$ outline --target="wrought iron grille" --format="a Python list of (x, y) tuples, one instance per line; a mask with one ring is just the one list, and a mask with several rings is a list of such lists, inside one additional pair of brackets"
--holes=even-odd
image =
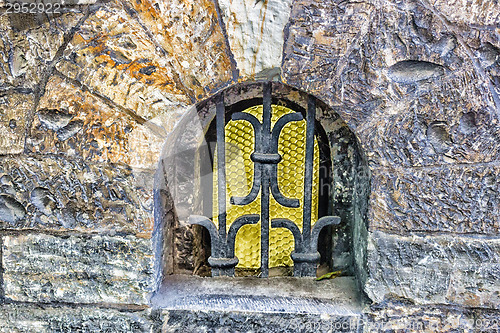
[[(204, 216), (190, 216), (189, 223), (204, 226), (209, 232), (211, 243), (211, 255), (207, 260), (212, 269), (212, 276), (234, 276), (238, 259), (235, 255), (235, 242), (238, 231), (245, 225), (256, 225), (260, 220), (260, 277), (269, 277), (269, 241), (270, 229), (284, 228), (290, 231), (294, 239), (294, 251), (290, 254), (294, 264), (294, 276), (315, 276), (320, 257), (318, 250), (318, 240), (320, 232), (325, 226), (341, 224), (338, 216), (325, 216), (312, 223), (313, 184), (316, 99), (309, 95), (306, 117), (305, 158), (303, 189), (303, 200), (285, 196), (278, 185), (278, 164), (283, 161), (278, 148), (279, 136), (287, 123), (304, 120), (303, 114), (299, 112), (288, 113), (279, 118), (271, 129), (272, 105), (272, 83), (263, 83), (262, 122), (250, 113), (238, 112), (232, 114), (231, 120), (243, 120), (252, 125), (255, 135), (253, 152), (250, 156), (254, 166), (253, 184), (247, 196), (232, 196), (229, 201), (233, 205), (243, 206), (254, 202), (260, 192), (260, 214), (247, 214), (237, 217), (227, 229), (226, 174), (226, 137), (225, 133), (226, 111), (223, 93), (216, 97), (216, 128), (217, 144), (216, 148), (217, 190), (216, 200), (218, 212), (217, 223)], [(281, 218), (270, 218), (270, 196), (283, 207), (298, 208), (303, 203), (302, 231), (291, 219)]]

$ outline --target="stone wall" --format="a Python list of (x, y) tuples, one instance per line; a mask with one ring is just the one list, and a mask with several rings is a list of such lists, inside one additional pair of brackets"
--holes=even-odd
[(500, 210), (500, 3), (489, 0), (382, 0), (351, 1), (323, 0), (220, 0), (110, 1), (63, 6), (58, 15), (8, 14), (5, 2), (0, 1), (0, 280), (0, 331), (126, 331), (151, 331), (162, 319), (149, 309), (149, 295), (154, 289), (155, 268), (152, 236), (154, 224), (154, 176), (164, 141), (190, 107), (225, 87), (243, 81), (276, 79), (320, 98), (350, 126), (369, 165), (369, 194), (358, 184), (353, 184), (359, 204), (355, 212), (356, 271), (364, 291), (374, 305), (366, 309), (366, 320), (388, 323), (385, 329), (400, 329), (401, 317), (425, 319), (443, 331), (483, 329), (478, 320), (500, 320)]

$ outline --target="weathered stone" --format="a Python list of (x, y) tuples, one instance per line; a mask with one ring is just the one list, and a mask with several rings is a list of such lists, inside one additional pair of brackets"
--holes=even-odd
[(0, 220), (8, 223), (13, 226), (22, 221), (26, 215), (26, 211), (23, 205), (15, 199), (9, 195), (2, 194), (0, 197)]
[(437, 1), (432, 1), (432, 4), (435, 9), (448, 20), (461, 24), (468, 24), (474, 26), (497, 26), (500, 22), (500, 5), (497, 1), (481, 0), (439, 0)]
[(82, 236), (58, 237), (40, 234), (14, 235), (2, 238), (2, 257), (4, 290), (6, 298), (17, 301), (42, 302), (96, 303), (148, 304), (147, 294), (152, 291), (153, 259), (150, 240), (133, 237)]
[(228, 0), (221, 0), (219, 3), (226, 28), (232, 53), (233, 53), (237, 64), (240, 75), (245, 78), (250, 78), (254, 77), (263, 71), (268, 71), (274, 68), (280, 67), (283, 49), (283, 42), (284, 30), (290, 16), (290, 6), (292, 1), (274, 0), (265, 1), (245, 0), (230, 1)]
[(160, 152), (167, 133), (173, 126), (183, 110), (168, 110), (167, 116), (159, 116), (155, 120), (148, 122), (111, 106), (104, 100), (68, 82), (57, 76), (53, 76), (47, 84), (44, 96), (40, 99), (37, 115), (32, 125), (31, 135), (27, 141), (27, 147), (31, 152), (46, 154), (59, 154), (63, 152), (68, 156), (99, 162), (124, 163), (136, 168), (152, 169), (156, 168)]
[(444, 73), (444, 68), (440, 65), (428, 62), (423, 61), (419, 61), (405, 60), (406, 61), (401, 61), (391, 66), (388, 70), (388, 76), (394, 81), (400, 83), (412, 83), (423, 80), (443, 75)]
[(49, 306), (32, 305), (24, 304), (21, 305), (11, 304), (0, 305), (0, 332), (5, 333), (25, 333), (30, 332), (35, 333), (63, 333), (78, 332), (82, 333), (105, 332), (126, 332), (143, 333), (150, 332), (152, 324), (151, 323), (149, 310), (134, 311), (122, 311), (114, 309), (107, 309), (87, 307)]
[[(323, 99), (347, 122), (356, 134), (372, 166), (420, 166), (441, 164), (485, 162), (499, 160), (500, 125), (498, 115), (498, 90), (500, 80), (493, 79), (500, 74), (494, 65), (486, 72), (476, 66), (475, 49), (479, 49), (481, 41), (470, 32), (457, 37), (434, 12), (416, 2), (347, 2), (302, 0), (294, 2), (284, 49), (282, 76), (287, 83), (310, 92)], [(475, 115), (466, 132), (459, 130), (461, 119), (471, 113)], [(494, 34), (485, 32), (481, 40), (496, 46), (498, 41)], [(456, 42), (459, 38), (472, 46)], [(419, 67), (417, 77), (413, 68)]]
[(47, 158), (5, 157), (0, 160), (0, 201), (0, 229), (28, 229), (61, 230), (65, 228), (81, 231), (97, 231), (110, 233), (123, 232), (141, 235), (150, 234), (153, 227), (152, 187), (153, 177), (151, 172), (134, 171), (125, 166), (111, 165), (88, 164), (81, 161), (70, 161), (63, 158)]
[(161, 328), (161, 333), (188, 332), (269, 332), (276, 333), (297, 332), (312, 333), (323, 332), (327, 333), (340, 332), (359, 332), (363, 329), (360, 317), (347, 314), (343, 316), (323, 314), (323, 315), (303, 313), (264, 313), (260, 312), (214, 311), (164, 310), (161, 314), (163, 320), (163, 324)]
[(38, 117), (42, 125), (51, 130), (56, 131), (63, 127), (67, 126), (74, 116), (65, 112), (54, 109), (42, 109), (38, 111)]
[(500, 61), (500, 49), (497, 47), (488, 42), (485, 42), (478, 50), (479, 56), (481, 61), (481, 65), (486, 68), (492, 66)]
[[(208, 93), (214, 91), (233, 79), (237, 79), (237, 74), (231, 60), (231, 56), (218, 17), (217, 10), (212, 0), (195, 0), (143, 1), (123, 0), (124, 8), (132, 7), (128, 12), (134, 12), (146, 29), (150, 31), (154, 41), (163, 51), (163, 58), (178, 76), (177, 83), (182, 90), (192, 98), (201, 99), (207, 97)], [(148, 65), (142, 69), (145, 75), (154, 75), (158, 69)]]
[(381, 302), (394, 296), (401, 297), (412, 301), (416, 304), (451, 304), (469, 307), (479, 307), (500, 309), (500, 282), (498, 278), (500, 271), (500, 239), (493, 238), (462, 237), (449, 235), (431, 236), (404, 236), (392, 235), (377, 231), (369, 234), (368, 245), (368, 256), (367, 260), (368, 276), (364, 289), (369, 298), (375, 302)]
[(72, 12), (59, 15), (38, 15), (17, 13), (15, 14), (3, 14), (0, 19), (0, 88), (13, 87), (34, 87), (40, 80), (45, 68), (54, 59), (59, 48), (63, 45), (64, 35), (69, 33), (71, 28), (75, 26), (79, 20), (83, 15), (79, 9), (75, 8)]
[(448, 308), (441, 306), (427, 306), (423, 307), (417, 306), (403, 300), (392, 300), (381, 304), (372, 305), (365, 315), (364, 332), (393, 332), (397, 331), (412, 332), (475, 332), (473, 328), (477, 328), (474, 324), (474, 314), (473, 310)]
[[(135, 18), (129, 15), (119, 2), (109, 2), (107, 6), (96, 11), (85, 21), (75, 34), (65, 51), (63, 58), (56, 66), (59, 71), (130, 111), (145, 119), (149, 120), (189, 102), (190, 98), (186, 96), (188, 92), (178, 78), (179, 74), (179, 68), (173, 68), (169, 62), (157, 49), (157, 45), (152, 41), (147, 32)], [(144, 68), (150, 68), (155, 67), (155, 72), (144, 72)], [(168, 27), (160, 28), (168, 32)]]
[(43, 213), (48, 216), (52, 215), (56, 208), (57, 204), (53, 195), (48, 189), (39, 187), (35, 187), (31, 193), (30, 198), (33, 205)]
[(404, 170), (398, 169), (382, 169), (373, 171), (369, 218), (370, 228), (398, 232), (410, 232), (414, 231), (431, 232), (472, 233), (498, 235), (500, 231), (500, 199), (498, 195), (500, 191), (500, 166), (496, 164), (471, 166), (430, 167)]
[(0, 155), (7, 154), (18, 154), (23, 152), (25, 143), (25, 135), (26, 131), (27, 115), (31, 112), (34, 107), (34, 96), (31, 94), (16, 93), (14, 92), (0, 93)]
[(494, 332), (500, 330), (500, 311), (488, 310), (476, 309), (474, 312), (474, 318), (468, 322), (476, 328), (476, 332)]

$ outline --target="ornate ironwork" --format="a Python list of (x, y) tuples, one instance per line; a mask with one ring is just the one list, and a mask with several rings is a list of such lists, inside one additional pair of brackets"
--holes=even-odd
[(235, 254), (235, 240), (238, 229), (247, 224), (256, 224), (261, 220), (261, 277), (269, 277), (269, 228), (287, 228), (292, 234), (295, 241), (295, 248), (291, 255), (294, 265), (294, 276), (315, 276), (317, 265), (320, 259), (320, 255), (317, 249), (320, 231), (327, 226), (340, 224), (340, 218), (335, 216), (326, 216), (319, 219), (312, 226), (311, 219), (315, 118), (316, 102), (313, 96), (309, 96), (306, 120), (306, 140), (303, 221), (302, 233), (297, 225), (288, 219), (269, 219), (269, 202), (271, 194), (278, 203), (285, 207), (297, 208), (301, 204), (298, 199), (285, 197), (279, 189), (277, 175), (277, 166), (282, 158), (278, 151), (278, 140), (282, 129), (288, 122), (304, 120), (300, 112), (290, 113), (280, 118), (271, 131), (271, 119), (272, 83), (263, 83), (263, 118), (262, 123), (253, 115), (243, 112), (234, 113), (230, 119), (248, 121), (254, 129), (255, 137), (255, 147), (250, 159), (254, 162), (254, 171), (253, 184), (249, 194), (244, 197), (231, 197), (230, 202), (234, 205), (246, 205), (254, 201), (261, 191), (261, 215), (254, 214), (241, 216), (233, 222), (226, 233), (226, 178), (225, 155), (225, 107), (222, 93), (216, 100), (217, 167), (218, 185), (217, 184), (218, 227), (208, 218), (201, 216), (190, 216), (189, 223), (204, 226), (209, 232), (211, 240), (211, 256), (208, 261), (211, 267), (213, 276), (234, 276), (234, 270), (239, 261)]

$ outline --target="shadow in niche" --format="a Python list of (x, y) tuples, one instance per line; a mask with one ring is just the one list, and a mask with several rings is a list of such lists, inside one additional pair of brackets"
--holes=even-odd
[[(343, 296), (346, 302), (359, 302), (359, 291), (365, 277), (366, 228), (366, 215), (370, 176), (365, 160), (353, 133), (334, 111), (322, 102), (317, 101), (316, 134), (321, 150), (322, 172), (321, 195), (319, 199), (320, 214), (340, 216), (342, 221), (339, 230), (326, 229), (322, 231), (319, 244), (321, 264), (318, 274), (340, 270), (343, 274), (339, 278), (317, 282), (310, 278), (277, 277), (266, 279), (244, 278), (203, 278), (195, 276), (210, 276), (210, 269), (207, 260), (210, 255), (210, 238), (205, 228), (187, 223), (190, 215), (212, 216), (212, 208), (214, 132), (215, 97), (192, 107), (168, 137), (155, 179), (155, 221), (154, 238), (156, 262), (156, 281), (157, 291), (152, 300), (154, 307), (171, 307), (173, 303), (179, 304), (179, 297), (189, 298), (189, 294), (195, 297), (203, 294), (207, 297), (238, 294), (252, 297), (252, 288), (248, 289), (246, 285), (262, 290), (262, 297), (306, 297), (324, 299)], [(249, 103), (261, 103), (262, 83), (251, 83), (233, 86), (223, 91), (227, 113), (240, 111)], [(273, 98), (275, 103), (288, 103), (292, 109), (304, 112), (307, 106), (307, 94), (279, 83), (273, 83)], [(323, 286), (337, 290), (340, 294), (321, 293)], [(275, 292), (268, 291), (266, 286), (276, 286)], [(281, 275), (286, 275), (286, 270), (281, 270)], [(240, 270), (239, 275), (247, 275)], [(297, 287), (296, 294), (292, 292)]]

